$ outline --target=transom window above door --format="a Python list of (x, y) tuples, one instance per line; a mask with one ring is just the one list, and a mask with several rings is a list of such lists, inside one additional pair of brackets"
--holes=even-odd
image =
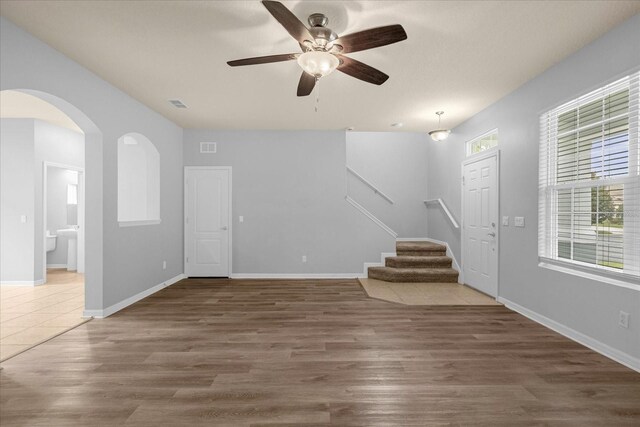
[(471, 140), (466, 143), (466, 155), (467, 157), (481, 152), (497, 146), (498, 144), (498, 130), (494, 129), (478, 137)]

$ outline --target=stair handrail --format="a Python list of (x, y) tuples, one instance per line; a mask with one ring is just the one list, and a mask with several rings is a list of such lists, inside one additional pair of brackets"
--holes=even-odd
[(345, 196), (345, 200), (367, 217), (395, 239), (399, 235), (388, 226), (369, 211), (349, 196)]
[(347, 171), (357, 178), (362, 182), (373, 190), (375, 194), (379, 195), (381, 197), (391, 204), (394, 204), (394, 201), (388, 196), (383, 192), (377, 188), (374, 184), (369, 181), (348, 166), (346, 166)]
[(459, 225), (449, 210), (444, 202), (441, 198), (436, 198), (438, 199), (434, 199), (426, 200), (424, 201), (425, 205), (427, 205), (431, 203), (438, 203), (447, 216), (454, 228), (458, 229)]

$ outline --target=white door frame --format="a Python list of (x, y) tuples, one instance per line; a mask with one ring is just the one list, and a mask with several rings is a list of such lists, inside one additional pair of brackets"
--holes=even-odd
[(229, 193), (228, 214), (229, 219), (228, 248), (228, 277), (231, 278), (232, 274), (232, 260), (233, 234), (232, 197), (232, 166), (184, 166), (183, 185), (184, 185), (183, 234), (184, 241), (183, 248), (183, 270), (186, 274), (187, 235), (186, 225), (188, 196), (187, 175), (187, 170), (223, 170), (228, 171), (229, 176), (228, 189)]
[(86, 247), (84, 241), (85, 233), (84, 229), (85, 223), (85, 195), (84, 193), (85, 185), (84, 181), (85, 177), (85, 168), (48, 161), (43, 161), (43, 192), (42, 190), (43, 203), (43, 285), (47, 283), (47, 261), (46, 257), (47, 253), (46, 249), (47, 243), (46, 228), (48, 208), (47, 203), (48, 177), (48, 167), (54, 167), (69, 170), (78, 171), (78, 223), (78, 244), (77, 273), (84, 273), (86, 256), (84, 251)]
[(464, 274), (466, 246), (465, 225), (465, 192), (463, 183), (464, 179), (464, 167), (470, 164), (493, 157), (496, 158), (496, 197), (495, 199), (497, 216), (496, 237), (497, 246), (496, 261), (497, 265), (496, 286), (496, 294), (495, 299), (497, 300), (500, 295), (500, 238), (501, 222), (500, 201), (500, 150), (496, 147), (489, 149), (473, 155), (465, 159), (461, 164), (461, 204), (462, 208), (461, 223), (461, 267)]

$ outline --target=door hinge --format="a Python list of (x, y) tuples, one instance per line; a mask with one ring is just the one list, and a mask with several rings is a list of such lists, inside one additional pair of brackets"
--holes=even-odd
[(189, 257), (186, 257), (185, 261), (187, 262), (185, 263), (189, 263)]

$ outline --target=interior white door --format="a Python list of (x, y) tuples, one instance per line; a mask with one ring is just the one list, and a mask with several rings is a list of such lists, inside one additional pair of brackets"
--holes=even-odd
[(231, 271), (230, 262), (230, 170), (218, 168), (185, 168), (185, 274), (189, 277), (228, 277)]
[(497, 297), (498, 289), (498, 209), (497, 154), (479, 160), (463, 164), (463, 261), (464, 281), (469, 285), (491, 296)]

